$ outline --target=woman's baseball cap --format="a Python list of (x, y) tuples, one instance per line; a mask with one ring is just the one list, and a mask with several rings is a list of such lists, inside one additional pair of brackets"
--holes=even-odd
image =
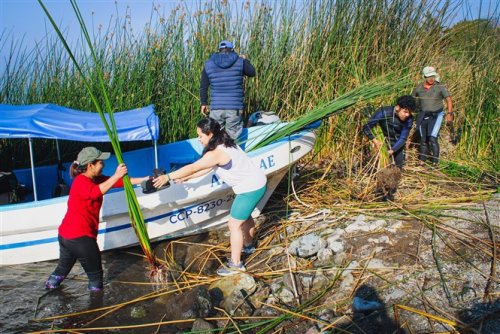
[(96, 148), (94, 147), (84, 147), (80, 152), (77, 157), (77, 162), (79, 166), (85, 166), (89, 163), (93, 162), (97, 160), (105, 160), (109, 158), (111, 153), (107, 152), (102, 152)]

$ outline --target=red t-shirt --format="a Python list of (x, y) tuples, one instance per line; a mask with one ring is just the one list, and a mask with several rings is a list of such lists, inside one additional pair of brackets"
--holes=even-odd
[[(72, 239), (85, 236), (97, 238), (98, 227), (99, 223), (99, 215), (103, 200), (103, 195), (98, 185), (110, 178), (107, 176), (100, 176), (93, 180), (80, 173), (74, 180), (71, 186), (68, 201), (68, 207), (67, 212), (59, 228), (59, 235), (66, 239)], [(115, 183), (113, 187), (123, 187), (123, 180), (121, 179)]]

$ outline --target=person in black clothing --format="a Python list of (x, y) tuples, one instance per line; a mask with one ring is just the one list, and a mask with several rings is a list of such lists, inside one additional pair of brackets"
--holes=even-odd
[(388, 106), (378, 109), (375, 114), (372, 115), (370, 119), (363, 127), (364, 134), (369, 138), (376, 149), (379, 149), (382, 144), (374, 136), (371, 130), (373, 128), (378, 124), (381, 128), (385, 136), (388, 140), (390, 144), (389, 154), (393, 156), (395, 164), (400, 168), (403, 167), (405, 155), (405, 146), (413, 121), (412, 113), (415, 111), (416, 105), (415, 99), (412, 96), (406, 95), (398, 98), (395, 106)]

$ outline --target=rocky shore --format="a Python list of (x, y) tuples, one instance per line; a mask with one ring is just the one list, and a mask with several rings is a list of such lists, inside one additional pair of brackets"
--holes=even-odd
[[(178, 282), (206, 280), (206, 284), (176, 295), (175, 312), (170, 310), (171, 319), (196, 319), (189, 330), (201, 333), (220, 327), (232, 331), (270, 332), (289, 333), (393, 333), (398, 330), (403, 333), (452, 332), (456, 330), (463, 332), (500, 333), (500, 320), (499, 277), (497, 268), (500, 221), (499, 199), (497, 195), (489, 201), (436, 212), (431, 215), (404, 214), (350, 215), (346, 213), (321, 210), (305, 216), (296, 212), (277, 224), (267, 221), (265, 214), (259, 220), (259, 241), (257, 251), (245, 260), (248, 272), (225, 278), (214, 277), (213, 273), (223, 259), (228, 237), (226, 231), (220, 230), (209, 235), (188, 238), (168, 244), (177, 263), (182, 269), (173, 276)], [(165, 307), (171, 306), (172, 295), (163, 299)], [(165, 245), (158, 245), (157, 250), (164, 250)], [(155, 302), (162, 304), (162, 297)]]

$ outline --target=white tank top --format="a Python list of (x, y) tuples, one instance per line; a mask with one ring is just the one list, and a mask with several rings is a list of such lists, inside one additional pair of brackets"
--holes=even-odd
[(226, 147), (222, 144), (217, 146), (217, 149), (220, 149), (230, 156), (231, 160), (224, 166), (216, 166), (215, 171), (216, 175), (220, 177), (225, 183), (232, 187), (234, 192), (238, 194), (254, 191), (263, 187), (266, 183), (267, 179), (263, 171), (257, 167), (255, 165), (242, 149), (238, 145), (236, 148), (232, 147)]

